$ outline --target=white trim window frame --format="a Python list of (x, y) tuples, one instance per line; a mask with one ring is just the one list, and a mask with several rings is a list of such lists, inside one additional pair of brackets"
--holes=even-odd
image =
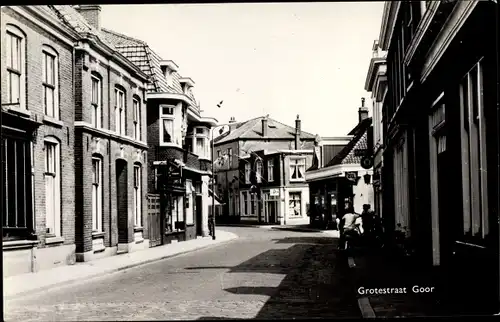
[(195, 127), (193, 130), (194, 141), (193, 152), (201, 158), (208, 159), (209, 157), (209, 144), (208, 131), (206, 128), (202, 127)]
[(125, 120), (126, 108), (125, 103), (126, 99), (126, 93), (122, 90), (118, 88), (115, 87), (115, 132), (120, 135), (124, 136), (126, 134), (125, 127)]
[(25, 98), (26, 98), (26, 67), (25, 69), (26, 61), (26, 38), (23, 32), (18, 28), (12, 25), (6, 25), (6, 39), (5, 43), (6, 51), (6, 63), (7, 79), (6, 83), (7, 89), (7, 104), (18, 104), (20, 109), (27, 109)]
[(267, 178), (268, 176), (268, 182), (273, 182), (274, 180), (274, 159), (268, 159), (267, 162), (267, 169), (268, 173)]
[(306, 158), (305, 157), (301, 157), (299, 158), (290, 158), (290, 166), (289, 164), (290, 172), (289, 177), (291, 182), (304, 181), (305, 179)]
[(250, 163), (245, 163), (245, 169), (244, 167), (245, 174), (244, 172), (245, 176), (245, 183), (247, 184), (251, 183), (250, 182), (251, 166)]
[(243, 215), (247, 215), (248, 213), (248, 200), (247, 191), (242, 191), (242, 199), (241, 197), (242, 205), (243, 205), (242, 210), (241, 209)]
[(486, 126), (486, 121), (484, 113), (483, 90), (483, 82), (482, 59), (464, 76), (460, 86), (461, 107), (460, 111), (461, 121), (462, 171), (463, 185), (462, 183), (463, 203), (463, 217), (464, 235), (482, 239), (486, 238), (490, 231), (488, 202), (487, 169)]
[(261, 160), (257, 160), (256, 165), (256, 181), (261, 184), (262, 180), (263, 164)]
[(293, 191), (289, 192), (289, 206), (288, 213), (289, 217), (297, 218), (298, 217), (302, 217), (302, 192), (298, 191)]
[(134, 205), (134, 227), (137, 228), (142, 227), (143, 218), (142, 217), (142, 167), (138, 164), (134, 164), (134, 180), (133, 184), (134, 200), (133, 199)]
[(133, 112), (134, 138), (135, 140), (140, 141), (141, 139), (141, 105), (140, 101), (137, 97), (133, 97)]
[(175, 144), (175, 126), (174, 128), (175, 120), (175, 111), (176, 107), (172, 105), (160, 105), (159, 109), (160, 121), (159, 132), (160, 130), (160, 145)]
[(45, 180), (46, 226), (46, 233), (51, 236), (60, 237), (61, 235), (61, 208), (60, 185), (60, 144), (56, 139), (48, 137), (44, 139), (45, 162), (45, 170), (44, 174)]
[(43, 47), (42, 82), (44, 93), (43, 99), (44, 101), (44, 114), (54, 119), (59, 120), (59, 86), (58, 81), (59, 75), (59, 71), (58, 56), (56, 51), (45, 45)]
[(96, 128), (102, 128), (102, 107), (101, 100), (102, 86), (101, 79), (95, 75), (92, 75), (91, 78), (92, 85), (91, 90), (91, 106), (92, 110), (91, 121), (92, 126)]
[(102, 181), (103, 177), (102, 170), (102, 158), (94, 156), (92, 159), (92, 232), (102, 232), (102, 213), (103, 209), (102, 192)]

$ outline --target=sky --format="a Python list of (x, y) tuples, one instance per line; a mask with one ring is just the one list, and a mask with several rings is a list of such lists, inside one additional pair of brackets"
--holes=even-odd
[[(216, 118), (221, 123), (227, 123), (232, 116), (241, 121), (269, 114), (270, 118), (294, 126), (298, 114), (302, 122), (302, 130), (325, 137), (346, 135), (358, 122), (358, 109), (361, 104), (361, 97), (365, 97), (367, 106), (371, 106), (370, 94), (363, 89), (372, 53), (373, 41), (379, 37), (384, 1), (366, 2), (254, 3), (182, 4), (102, 5), (101, 26), (144, 41), (165, 60), (173, 60), (178, 66), (181, 77), (190, 77), (195, 81), (194, 93), (201, 105), (202, 115)], [(216, 106), (222, 100), (221, 108)]]

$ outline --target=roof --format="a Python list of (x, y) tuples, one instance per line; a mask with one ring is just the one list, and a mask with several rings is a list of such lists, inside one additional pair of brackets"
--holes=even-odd
[[(263, 139), (262, 130), (262, 120), (266, 118), (266, 116), (259, 117), (243, 122), (229, 125), (231, 130), (214, 139), (215, 144), (219, 144), (238, 139)], [(268, 117), (268, 127), (266, 139), (295, 139), (295, 127), (290, 126), (282, 123)], [(310, 133), (301, 130), (301, 140), (315, 140), (316, 136)]]
[(196, 104), (196, 100), (192, 92), (184, 93), (180, 80), (182, 78), (180, 74), (176, 72), (172, 73), (173, 79), (172, 86), (169, 85), (163, 73), (160, 62), (164, 60), (153, 50), (149, 46), (146, 42), (128, 36), (108, 29), (102, 28), (101, 31), (108, 42), (112, 43), (119, 52), (135, 64), (144, 72), (151, 77), (152, 82), (148, 87), (148, 91), (157, 92), (170, 93), (185, 94)]
[(368, 130), (371, 125), (372, 119), (373, 118), (369, 117), (360, 122), (356, 126), (348, 135), (355, 135), (348, 144), (331, 160), (327, 163), (326, 167), (342, 164), (359, 164), (363, 156), (361, 155), (356, 155), (355, 152), (357, 150), (368, 149)]

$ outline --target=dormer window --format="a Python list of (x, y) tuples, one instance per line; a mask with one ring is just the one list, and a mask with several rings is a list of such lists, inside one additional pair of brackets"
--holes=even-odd
[(191, 78), (187, 77), (179, 79), (179, 83), (180, 82), (183, 89), (183, 92), (188, 95), (192, 87), (194, 87), (195, 83), (194, 82)]
[(160, 61), (160, 67), (161, 65), (162, 72), (167, 82), (168, 87), (169, 86), (173, 86), (173, 73), (177, 71), (178, 71), (178, 66), (172, 61), (170, 60)]

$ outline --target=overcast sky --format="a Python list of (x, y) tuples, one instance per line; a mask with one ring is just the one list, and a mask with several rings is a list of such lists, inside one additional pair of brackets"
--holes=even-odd
[[(323, 136), (345, 136), (356, 124), (362, 96), (367, 98), (366, 104), (371, 107), (370, 94), (364, 91), (364, 85), (371, 55), (372, 42), (378, 38), (382, 15), (383, 1), (372, 2), (292, 3), (157, 4), (137, 5), (102, 5), (102, 26), (144, 41), (164, 59), (176, 62), (183, 77), (191, 77), (196, 83), (194, 92), (201, 105), (203, 115), (217, 118), (220, 123), (226, 123), (232, 115), (239, 121), (267, 114), (272, 118), (293, 126), (296, 115), (300, 115), (303, 130)], [(220, 100), (224, 101), (221, 108), (215, 107)]]

